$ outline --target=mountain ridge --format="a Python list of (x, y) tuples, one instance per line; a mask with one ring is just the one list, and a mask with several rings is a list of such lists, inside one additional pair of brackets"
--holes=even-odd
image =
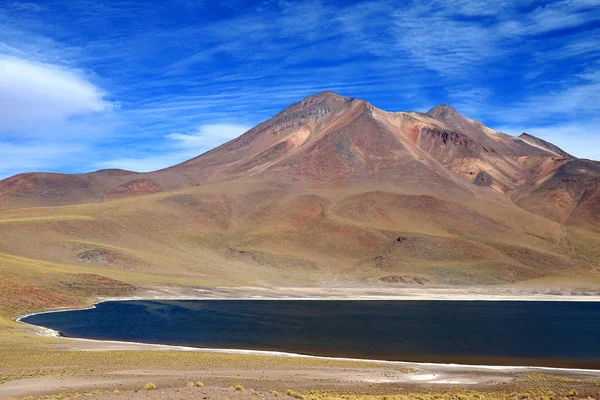
[(559, 156), (567, 158), (576, 158), (563, 150), (557, 146), (549, 142), (535, 136), (525, 133), (525, 132), (518, 136), (518, 139), (522, 140), (529, 144), (543, 149), (544, 150), (549, 151)]
[[(66, 296), (114, 296), (140, 288), (170, 292), (186, 287), (256, 286), (261, 287), (321, 287), (357, 285), (422, 286), (527, 285), (533, 287), (600, 287), (600, 162), (560, 156), (553, 147), (542, 148), (494, 130), (461, 115), (448, 106), (437, 106), (428, 112), (387, 112), (363, 101), (327, 92), (304, 98), (231, 141), (180, 164), (147, 174), (113, 169), (75, 175), (42, 173), (22, 174), (0, 181), (0, 273), (13, 285), (44, 294), (51, 306)], [(6, 294), (0, 290), (0, 304)]]
[[(15, 175), (0, 182), (0, 206), (7, 208), (65, 205), (107, 201), (115, 198), (144, 195), (214, 182), (256, 179), (312, 187), (326, 185), (343, 186), (388, 181), (399, 185), (420, 184), (427, 181), (441, 185), (456, 186), (468, 191), (475, 190), (473, 186), (491, 189), (507, 196), (526, 209), (552, 219), (563, 221), (594, 191), (594, 176), (587, 180), (569, 177), (580, 173), (570, 168), (566, 176), (562, 164), (576, 159), (553, 144), (526, 134), (516, 137), (492, 130), (479, 122), (465, 117), (447, 104), (437, 105), (425, 113), (384, 111), (363, 100), (343, 96), (331, 91), (325, 91), (302, 99), (234, 139), (187, 161), (161, 170), (145, 173), (120, 170), (101, 170), (83, 174), (30, 173)], [(551, 197), (563, 199), (540, 208), (530, 200), (541, 196), (544, 191)], [(590, 165), (589, 171), (595, 171), (595, 161), (581, 161)], [(565, 175), (558, 184), (552, 176), (557, 174)]]

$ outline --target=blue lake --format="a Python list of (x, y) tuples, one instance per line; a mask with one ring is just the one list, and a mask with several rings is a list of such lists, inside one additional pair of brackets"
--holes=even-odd
[(56, 330), (69, 337), (154, 343), (213, 348), (281, 351), (313, 355), (388, 360), (480, 364), (560, 366), (569, 367), (600, 368), (600, 302), (441, 301), (401, 301), (195, 300), (173, 301), (118, 301), (101, 303), (93, 309), (40, 314), (27, 317), (22, 321)]

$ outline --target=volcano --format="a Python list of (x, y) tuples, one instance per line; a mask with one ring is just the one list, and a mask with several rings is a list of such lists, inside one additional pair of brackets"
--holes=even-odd
[[(206, 284), (279, 284), (322, 285), (328, 282), (356, 282), (392, 285), (471, 285), (522, 282), (582, 282), (600, 285), (600, 162), (576, 158), (551, 143), (527, 134), (515, 137), (494, 130), (464, 116), (448, 105), (439, 105), (426, 112), (386, 112), (362, 100), (345, 97), (328, 91), (303, 99), (235, 139), (181, 164), (149, 173), (107, 169), (84, 174), (25, 173), (0, 181), (1, 226), (0, 239), (3, 254), (67, 265), (86, 265), (106, 276), (131, 270), (171, 282), (175, 276)], [(19, 274), (6, 274), (18, 281)]]

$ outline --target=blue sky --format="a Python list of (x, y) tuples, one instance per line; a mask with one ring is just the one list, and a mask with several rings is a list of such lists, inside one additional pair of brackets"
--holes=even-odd
[(440, 103), (449, 103), (464, 115), (511, 134), (530, 133), (551, 141), (577, 156), (600, 160), (600, 0), (506, 1), (445, 0), (441, 1), (296, 1), (88, 0), (0, 1), (0, 178), (24, 171), (84, 172), (102, 168), (120, 168), (147, 171), (184, 161), (238, 135), (303, 97), (327, 89), (352, 97), (362, 98), (388, 111), (424, 111)]

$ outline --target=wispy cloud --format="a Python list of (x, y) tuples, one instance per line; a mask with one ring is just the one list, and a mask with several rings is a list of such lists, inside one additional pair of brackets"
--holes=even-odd
[(167, 135), (167, 139), (174, 141), (176, 147), (196, 152), (199, 151), (205, 151), (232, 139), (252, 128), (248, 126), (239, 124), (208, 124), (199, 127), (197, 131), (189, 134), (174, 133)]
[(579, 74), (564, 79), (559, 89), (531, 95), (514, 104), (495, 108), (490, 114), (494, 113), (493, 119), (500, 122), (493, 128), (512, 134), (518, 134), (525, 132), (538, 136), (555, 144), (576, 156), (600, 160), (600, 146), (595, 145), (600, 142), (600, 69), (597, 64)]
[(27, 2), (14, 2), (10, 4), (11, 7), (18, 10), (28, 11), (39, 12), (46, 10), (46, 9), (43, 5)]
[(600, 13), (598, 9), (600, 2), (596, 0), (564, 0), (544, 4), (535, 9), (529, 16), (531, 23), (531, 27), (538, 33), (546, 32), (569, 28), (598, 20)]
[(207, 151), (240, 135), (250, 129), (250, 127), (242, 124), (207, 124), (199, 127), (193, 132), (185, 134), (179, 133), (173, 133), (166, 135), (164, 139), (160, 144), (160, 151), (148, 151), (134, 156), (123, 157), (97, 163), (98, 168), (119, 168), (141, 172), (145, 172), (165, 168), (185, 161)]
[(525, 126), (540, 125), (550, 125), (554, 123), (561, 125), (569, 121), (578, 122), (596, 120), (600, 112), (600, 63), (577, 74), (565, 78), (559, 83), (555, 84), (554, 88), (527, 95), (511, 104), (507, 104), (486, 110), (486, 116), (494, 118), (504, 124), (520, 124)]

